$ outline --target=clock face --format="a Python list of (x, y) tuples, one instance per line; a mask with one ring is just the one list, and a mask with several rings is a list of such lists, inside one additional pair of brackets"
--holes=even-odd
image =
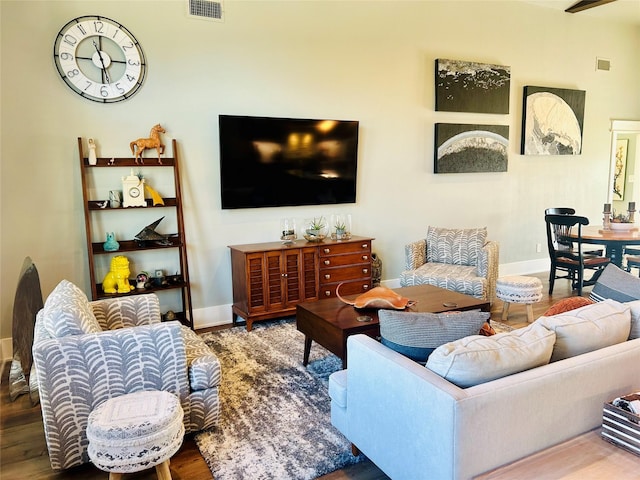
[(146, 61), (141, 46), (131, 32), (114, 20), (100, 16), (82, 16), (69, 21), (57, 35), (54, 46), (54, 58), (56, 67), (61, 77), (72, 90), (83, 97), (96, 102), (111, 103), (125, 100), (137, 92), (142, 85), (146, 72)]
[(129, 189), (129, 195), (134, 198), (138, 197), (140, 194), (140, 189), (137, 187), (133, 187)]

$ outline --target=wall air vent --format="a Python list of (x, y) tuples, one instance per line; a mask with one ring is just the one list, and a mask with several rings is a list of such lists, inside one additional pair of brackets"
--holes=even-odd
[(194, 18), (213, 21), (222, 22), (224, 21), (223, 0), (187, 0), (188, 4), (188, 16)]

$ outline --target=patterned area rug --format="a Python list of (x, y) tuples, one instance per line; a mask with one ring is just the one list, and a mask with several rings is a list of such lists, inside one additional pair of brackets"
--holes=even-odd
[(243, 327), (235, 327), (224, 331), (203, 334), (202, 338), (214, 349), (222, 364), (222, 383), (220, 388), (221, 410), (220, 425), (215, 429), (197, 434), (194, 439), (216, 480), (289, 480), (309, 480), (363, 460), (364, 456), (352, 457), (350, 443), (330, 423), (330, 399), (328, 395), (328, 376), (341, 368), (341, 361), (335, 356), (314, 342), (308, 367), (302, 367), (304, 336), (296, 330), (294, 319), (255, 323), (250, 333)]

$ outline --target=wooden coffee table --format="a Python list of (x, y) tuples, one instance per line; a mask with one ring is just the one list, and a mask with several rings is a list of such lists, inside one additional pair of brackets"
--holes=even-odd
[[(352, 306), (344, 303), (337, 298), (332, 298), (297, 304), (296, 322), (298, 330), (305, 335), (305, 340), (303, 364), (307, 366), (312, 340), (341, 358), (344, 369), (347, 363), (347, 351), (346, 346), (348, 336), (356, 334), (365, 334), (375, 338), (380, 335), (378, 315), (378, 309), (356, 309)], [(404, 310), (410, 312), (425, 312), (438, 313), (448, 311), (460, 311), (478, 309), (485, 311), (490, 311), (490, 303), (486, 301), (452, 291), (429, 285), (416, 286), (399, 288), (392, 290), (418, 303)], [(370, 321), (362, 321), (360, 317), (369, 317)], [(350, 300), (354, 299), (357, 295), (344, 297)]]

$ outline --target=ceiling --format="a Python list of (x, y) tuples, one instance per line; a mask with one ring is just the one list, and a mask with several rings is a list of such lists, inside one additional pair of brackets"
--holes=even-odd
[(608, 21), (620, 22), (640, 26), (640, 0), (617, 0), (610, 3), (587, 9), (577, 13), (564, 13), (565, 10), (578, 2), (578, 0), (522, 0), (541, 7), (556, 9), (566, 15), (573, 15), (588, 16)]

